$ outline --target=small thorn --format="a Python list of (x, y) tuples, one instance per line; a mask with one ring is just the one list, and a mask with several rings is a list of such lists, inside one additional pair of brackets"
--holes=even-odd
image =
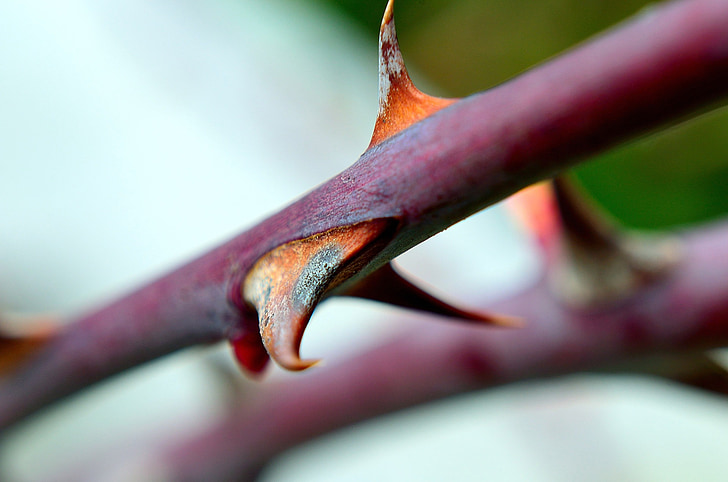
[(462, 321), (481, 322), (506, 327), (519, 327), (523, 325), (522, 320), (518, 318), (460, 309), (433, 296), (418, 287), (398, 274), (391, 264), (387, 264), (357, 282), (339, 295), (363, 298), (438, 315)]
[(600, 249), (613, 249), (619, 242), (620, 233), (614, 222), (600, 209), (568, 178), (563, 175), (552, 180), (553, 193), (560, 222), (566, 235), (576, 242), (595, 250)]
[(458, 99), (447, 99), (430, 96), (417, 89), (412, 82), (406, 69), (397, 38), (394, 19), (394, 0), (390, 0), (387, 5), (381, 25), (379, 39), (379, 110), (369, 148), (373, 147), (426, 117), (454, 103)]
[(511, 204), (528, 227), (534, 231), (545, 254), (553, 291), (569, 304), (581, 307), (593, 307), (629, 296), (667, 273), (680, 259), (680, 244), (668, 236), (648, 236), (624, 231), (600, 209), (568, 178), (560, 175), (548, 184), (540, 184), (526, 189), (517, 194)]
[(355, 274), (387, 243), (399, 222), (390, 218), (372, 220), (334, 229), (279, 246), (258, 260), (247, 276), (243, 288), (243, 299), (257, 310), (262, 343), (270, 356), (276, 363), (287, 369), (297, 371), (313, 366), (317, 361), (300, 359), (299, 352), (304, 331), (316, 305), (331, 289)]
[(681, 258), (681, 245), (676, 239), (667, 236), (645, 235), (624, 231), (600, 209), (568, 178), (561, 176), (554, 180), (554, 194), (562, 227), (560, 259), (554, 270), (552, 283), (566, 301), (575, 306), (590, 307), (597, 306), (630, 296), (670, 272)]
[(259, 332), (256, 330), (230, 340), (234, 356), (240, 366), (253, 377), (259, 375), (264, 371), (268, 364), (270, 358), (262, 344)]
[(541, 247), (551, 255), (550, 251), (556, 248), (562, 238), (566, 237), (592, 249), (601, 249), (615, 244), (616, 229), (601, 210), (591, 203), (584, 193), (580, 192), (570, 180), (562, 176), (549, 181), (540, 182), (524, 189), (508, 200), (522, 224), (535, 235)]

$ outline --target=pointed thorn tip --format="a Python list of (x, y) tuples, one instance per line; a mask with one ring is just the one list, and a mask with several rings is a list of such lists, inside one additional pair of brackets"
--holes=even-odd
[(290, 371), (303, 371), (318, 365), (321, 363), (321, 359), (308, 359), (304, 360), (298, 357), (291, 359), (276, 359), (276, 362), (283, 368)]
[(523, 318), (514, 316), (495, 314), (488, 314), (484, 320), (486, 322), (493, 325), (505, 328), (509, 328), (518, 329), (522, 328), (526, 326), (526, 322)]
[(415, 123), (455, 102), (455, 99), (446, 99), (430, 96), (422, 92), (415, 87), (410, 78), (403, 60), (398, 41), (394, 21), (394, 0), (390, 0), (384, 12), (379, 35), (379, 109), (369, 147), (372, 148)]
[(395, 218), (379, 218), (333, 229), (281, 245), (262, 256), (249, 272), (243, 285), (243, 299), (256, 309), (261, 342), (272, 359), (283, 368), (298, 371), (308, 368), (319, 362), (300, 360), (299, 350), (306, 326), (317, 304), (334, 287), (356, 273), (357, 269), (366, 264), (388, 241), (399, 223)]
[(406, 279), (395, 270), (392, 263), (388, 263), (342, 291), (340, 295), (363, 298), (446, 317), (457, 320), (486, 323), (498, 326), (509, 327), (519, 327), (523, 325), (523, 320), (515, 317), (485, 313), (461, 309), (437, 298)]
[(382, 28), (393, 19), (394, 0), (389, 0), (385, 9), (385, 10), (381, 24), (381, 28)]

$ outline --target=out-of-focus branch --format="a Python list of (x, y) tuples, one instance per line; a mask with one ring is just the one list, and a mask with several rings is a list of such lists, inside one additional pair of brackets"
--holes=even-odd
[[(356, 164), (275, 215), (201, 258), (128, 296), (79, 320), (49, 343), (36, 358), (0, 383), (0, 427), (5, 427), (60, 398), (125, 369), (188, 346), (225, 339), (243, 340), (251, 346), (260, 345), (257, 325), (242, 300), (243, 279), (257, 260), (278, 246), (336, 228), (376, 219), (395, 219), (398, 227), (385, 247), (364, 266), (358, 267), (363, 275), (443, 229), (531, 183), (550, 176), (595, 153), (706, 108), (728, 95), (728, 4), (723, 0), (686, 0), (654, 8), (613, 31), (496, 88), (458, 102), (366, 152)], [(485, 335), (487, 339), (505, 337), (527, 349), (533, 330)], [(498, 356), (498, 343), (490, 347), (480, 346), (470, 363), (478, 365)], [(634, 334), (652, 333), (653, 325), (638, 316), (632, 327)], [(706, 297), (695, 290), (682, 309), (688, 313)], [(584, 363), (606, 348), (599, 337)], [(524, 363), (541, 352), (526, 354), (518, 350), (512, 352)], [(382, 378), (371, 383), (388, 383), (387, 373), (378, 373)], [(376, 362), (365, 370), (377, 374)], [(407, 352), (402, 352), (400, 363), (407, 364)], [(472, 350), (465, 350), (458, 358), (464, 360)], [(254, 355), (249, 364), (255, 368), (259, 362)], [(452, 368), (452, 362), (432, 373)], [(641, 310), (649, 310), (651, 299)], [(518, 308), (511, 313), (525, 315)]]
[(678, 356), (725, 345), (728, 341), (728, 222), (684, 234), (684, 258), (671, 275), (614, 306), (589, 310), (569, 308), (553, 295), (543, 280), (523, 292), (488, 307), (516, 314), (528, 320), (527, 326), (519, 330), (483, 330), (470, 325), (434, 324), (407, 333), (388, 343), (340, 364), (319, 369), (307, 376), (269, 387), (202, 436), (170, 450), (163, 459), (166, 471), (174, 481), (238, 480), (245, 474), (254, 474), (272, 458), (289, 448), (333, 430), (410, 406), (470, 391), (523, 380), (605, 368), (627, 361), (667, 354)]

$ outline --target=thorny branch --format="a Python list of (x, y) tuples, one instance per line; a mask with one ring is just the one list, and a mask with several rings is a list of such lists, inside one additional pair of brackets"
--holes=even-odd
[[(369, 149), (353, 166), (270, 218), (187, 265), (121, 299), (79, 319), (50, 340), (34, 357), (1, 380), (0, 389), (0, 427), (9, 426), (52, 402), (128, 368), (185, 347), (227, 339), (233, 341), (240, 362), (251, 371), (261, 371), (267, 360), (254, 311), (243, 287), (252, 269), (268, 254), (300, 240), (315, 239), (339, 229), (365, 225), (375, 226), (377, 231), (348, 257), (336, 258), (332, 270), (325, 270), (315, 302), (325, 295), (353, 289), (397, 255), (460, 220), (534, 182), (552, 176), (590, 155), (665, 125), (673, 124), (689, 113), (708, 108), (728, 94), (728, 3), (721, 0), (686, 0), (654, 8), (617, 29), (493, 89), (459, 101)], [(413, 367), (440, 381), (449, 380), (451, 364), (445, 363), (445, 354), (473, 367), (476, 380), (453, 378), (452, 390), (391, 403), (386, 410), (499, 381), (552, 374), (644, 350), (714, 346), (725, 343), (725, 307), (716, 300), (716, 289), (726, 287), (718, 273), (698, 271), (714, 267), (704, 259), (722, 247), (694, 242), (703, 251), (688, 257), (665, 292), (655, 289), (638, 305), (627, 304), (589, 317), (563, 309), (544, 296), (543, 288), (527, 293), (529, 303), (499, 306), (501, 312), (548, 321), (523, 330), (487, 333), (482, 327), (453, 328), (453, 333), (477, 332), (479, 341), (465, 347), (436, 338), (439, 329), (403, 340), (400, 364), (412, 357)], [(552, 347), (533, 335), (546, 326), (557, 331), (570, 319), (575, 327), (594, 326), (606, 339), (582, 328), (563, 345)], [(684, 336), (663, 333), (653, 317), (670, 313), (675, 299), (687, 300), (674, 315), (692, 326), (670, 325)], [(445, 364), (422, 370), (421, 342), (427, 344), (427, 359)], [(346, 366), (353, 377), (358, 369), (378, 374), (374, 359), (368, 366)], [(538, 370), (535, 361), (540, 355), (559, 362)], [(627, 333), (635, 334), (630, 343), (602, 343), (621, 339)], [(507, 338), (514, 351), (505, 353), (498, 346)], [(325, 375), (312, 375), (296, 383), (312, 382)], [(296, 441), (295, 422), (291, 421), (291, 440)], [(701, 279), (721, 281), (708, 287)], [(355, 417), (380, 413), (375, 409)], [(608, 323), (618, 313), (620, 322)]]
[[(432, 323), (424, 330), (408, 331), (396, 339), (337, 365), (317, 369), (308, 376), (269, 386), (195, 439), (177, 445), (155, 459), (163, 464), (170, 480), (238, 480), (242, 474), (255, 474), (272, 458), (295, 445), (340, 428), (390, 412), (452, 395), (524, 380), (606, 368), (629, 360), (637, 367), (648, 367), (649, 358), (665, 355), (691, 360), (697, 350), (725, 346), (728, 340), (728, 225), (724, 222), (714, 226), (681, 234), (685, 256), (670, 276), (634, 297), (608, 308), (580, 309), (569, 307), (554, 296), (545, 278), (516, 295), (492, 304), (488, 308), (521, 316), (530, 322), (521, 330), (487, 330), (473, 325)], [(690, 382), (692, 374), (683, 372), (680, 380)]]

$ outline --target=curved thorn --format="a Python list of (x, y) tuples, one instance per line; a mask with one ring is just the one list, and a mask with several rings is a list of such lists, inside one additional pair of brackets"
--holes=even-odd
[(523, 323), (519, 318), (460, 309), (429, 294), (401, 276), (390, 263), (380, 268), (346, 289), (339, 295), (363, 298), (438, 315), (462, 321), (481, 322), (506, 327), (520, 327)]
[(393, 13), (394, 5), (394, 0), (390, 0), (387, 5), (381, 25), (379, 39), (379, 110), (369, 148), (373, 147), (422, 119), (454, 103), (458, 99), (447, 99), (430, 96), (423, 93), (414, 86), (406, 69), (397, 38)]
[(393, 218), (372, 220), (334, 229), (282, 245), (262, 257), (254, 266), (246, 278), (243, 288), (244, 299), (257, 310), (262, 342), (271, 358), (278, 364), (287, 369), (297, 371), (306, 369), (318, 362), (313, 360), (301, 360), (299, 354), (300, 345), (307, 324), (316, 305), (329, 290), (355, 274), (384, 246), (397, 223)]

